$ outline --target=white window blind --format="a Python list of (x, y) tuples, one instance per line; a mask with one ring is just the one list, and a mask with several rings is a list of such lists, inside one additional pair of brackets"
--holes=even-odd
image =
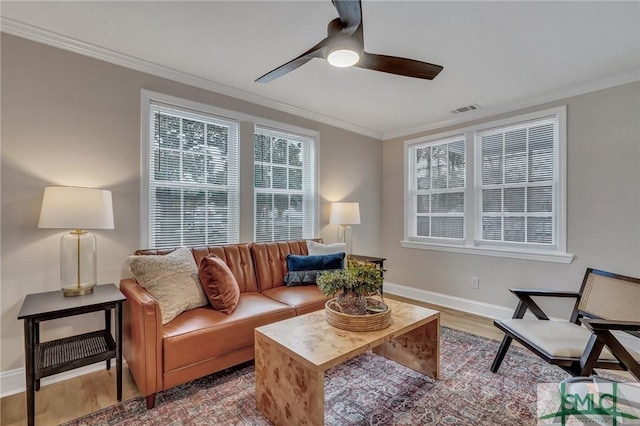
[(411, 198), (412, 220), (410, 235), (411, 239), (438, 238), (455, 239), (460, 240), (464, 238), (465, 160), (465, 146), (464, 135), (453, 138), (417, 145), (412, 148), (412, 161), (413, 169)]
[(239, 242), (238, 123), (233, 120), (205, 113), (151, 101), (149, 111), (148, 169), (149, 193), (149, 245), (154, 248), (222, 244)]
[(476, 240), (482, 242), (520, 243), (532, 245), (556, 246), (556, 224), (557, 170), (558, 122), (556, 117), (551, 117), (520, 124), (479, 132), (476, 137), (478, 159), (476, 170)]
[(259, 242), (306, 238), (313, 238), (315, 233), (316, 214), (315, 165), (314, 138), (256, 125), (254, 137), (254, 194), (255, 198), (254, 225), (254, 239)]

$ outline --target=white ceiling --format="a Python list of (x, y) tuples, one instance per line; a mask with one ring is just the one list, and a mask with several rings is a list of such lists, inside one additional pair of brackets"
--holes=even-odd
[(169, 74), (198, 85), (385, 139), (462, 118), (451, 113), (454, 108), (476, 103), (484, 108), (463, 117), (468, 118), (552, 99), (559, 96), (638, 79), (640, 67), (640, 1), (615, 2), (611, 1), (468, 2), (450, 1), (364, 1), (362, 5), (366, 51), (404, 57), (444, 65), (444, 69), (434, 81), (407, 78), (358, 68), (338, 69), (317, 58), (289, 74), (264, 85), (253, 80), (303, 52), (325, 37), (327, 23), (338, 15), (330, 0), (314, 1), (236, 1), (126, 2), (74, 1), (1, 1), (2, 30), (119, 62), (136, 57), (148, 70), (159, 64), (158, 74)]

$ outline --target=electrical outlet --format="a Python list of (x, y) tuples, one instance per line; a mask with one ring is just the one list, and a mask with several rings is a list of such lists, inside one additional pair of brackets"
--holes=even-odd
[(471, 277), (471, 288), (474, 289), (479, 289), (479, 278), (477, 277)]

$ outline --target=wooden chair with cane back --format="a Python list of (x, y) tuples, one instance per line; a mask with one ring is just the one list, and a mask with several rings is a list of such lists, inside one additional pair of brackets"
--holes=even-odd
[[(505, 336), (492, 365), (491, 372), (497, 372), (511, 344), (513, 338), (548, 363), (559, 366), (574, 376), (589, 376), (595, 368), (626, 370), (632, 368), (638, 375), (637, 364), (640, 359), (640, 331), (638, 327), (640, 323), (640, 279), (588, 268), (586, 272), (579, 292), (526, 289), (509, 289), (518, 298), (519, 302), (511, 319), (494, 321), (494, 325), (504, 332)], [(551, 320), (535, 302), (533, 297), (551, 297), (576, 298), (575, 304), (569, 320)], [(624, 332), (628, 338), (618, 339), (608, 335), (615, 331)], [(524, 317), (528, 309), (535, 317), (530, 319)]]

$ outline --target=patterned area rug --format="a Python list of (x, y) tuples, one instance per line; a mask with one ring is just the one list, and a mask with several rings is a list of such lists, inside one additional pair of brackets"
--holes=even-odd
[[(493, 375), (489, 369), (498, 348), (498, 342), (443, 327), (441, 331), (441, 379), (434, 380), (372, 353), (366, 353), (328, 371), (325, 376), (325, 424), (335, 426), (360, 425), (474, 425), (511, 426), (536, 424), (536, 383), (558, 382), (569, 376), (564, 371), (540, 361), (526, 350), (511, 347), (498, 373)], [(155, 409), (146, 410), (144, 398), (138, 397), (68, 423), (67, 426), (86, 425), (242, 425), (258, 426), (271, 424), (255, 407), (254, 376), (253, 362), (205, 377), (158, 394)]]

